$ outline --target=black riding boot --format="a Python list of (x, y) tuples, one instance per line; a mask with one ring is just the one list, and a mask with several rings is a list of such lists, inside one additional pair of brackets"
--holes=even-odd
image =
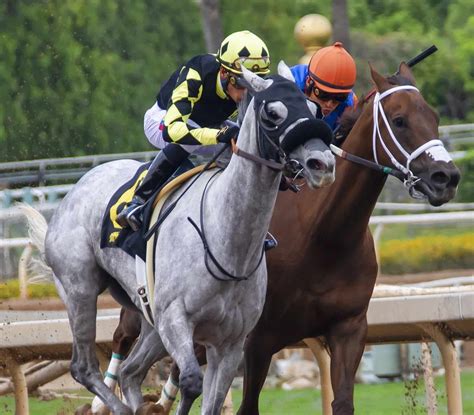
[(150, 166), (146, 175), (142, 182), (136, 190), (133, 198), (129, 204), (123, 208), (117, 217), (116, 221), (120, 226), (125, 227), (129, 226), (136, 232), (142, 225), (142, 209), (144, 204), (158, 189), (164, 185), (179, 166), (189, 155), (186, 151), (176, 144), (170, 144), (157, 155)]

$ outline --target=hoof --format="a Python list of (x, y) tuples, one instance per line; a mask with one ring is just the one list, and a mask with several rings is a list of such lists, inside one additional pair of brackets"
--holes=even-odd
[(111, 411), (104, 405), (103, 405), (95, 412), (90, 412), (94, 415), (111, 415)]
[(155, 394), (145, 394), (143, 397), (144, 402), (150, 402), (154, 403), (158, 402), (159, 398), (159, 396)]
[(89, 404), (84, 404), (76, 409), (74, 413), (74, 415), (94, 415), (92, 414), (91, 405)]
[(136, 409), (135, 415), (165, 415), (165, 411), (163, 407), (159, 404), (157, 404), (150, 402), (146, 402), (142, 404), (141, 404), (137, 410)]

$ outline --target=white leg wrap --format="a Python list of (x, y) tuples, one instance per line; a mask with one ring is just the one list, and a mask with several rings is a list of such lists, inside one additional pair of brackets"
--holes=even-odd
[(169, 413), (179, 391), (179, 386), (173, 383), (170, 375), (167, 381), (162, 390), (160, 398), (158, 402), (164, 409), (165, 413)]
[[(104, 383), (114, 392), (117, 384), (117, 376), (118, 370), (123, 361), (124, 358), (125, 357), (119, 354), (113, 353), (107, 371), (105, 372)], [(99, 411), (104, 405), (100, 398), (96, 396), (93, 401), (91, 410), (93, 414)]]

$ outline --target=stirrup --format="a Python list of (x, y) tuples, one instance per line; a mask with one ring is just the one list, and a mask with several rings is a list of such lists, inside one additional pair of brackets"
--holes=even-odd
[(267, 236), (264, 241), (264, 250), (267, 251), (277, 247), (278, 246), (278, 242), (274, 236), (269, 232), (267, 232)]
[(141, 228), (143, 224), (142, 215), (142, 211), (143, 205), (138, 205), (138, 206), (131, 210), (126, 216), (126, 220), (129, 225), (133, 231), (137, 231)]
[(130, 205), (124, 208), (116, 218), (116, 222), (123, 228), (130, 227), (134, 232), (141, 228), (142, 224), (142, 211), (143, 205), (139, 204), (133, 204), (136, 206)]

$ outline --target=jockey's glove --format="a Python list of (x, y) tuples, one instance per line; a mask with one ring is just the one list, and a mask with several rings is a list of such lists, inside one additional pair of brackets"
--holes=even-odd
[(237, 126), (226, 126), (224, 127), (218, 131), (216, 138), (218, 143), (224, 143), (229, 144), (232, 138), (237, 139), (239, 132), (239, 127)]

